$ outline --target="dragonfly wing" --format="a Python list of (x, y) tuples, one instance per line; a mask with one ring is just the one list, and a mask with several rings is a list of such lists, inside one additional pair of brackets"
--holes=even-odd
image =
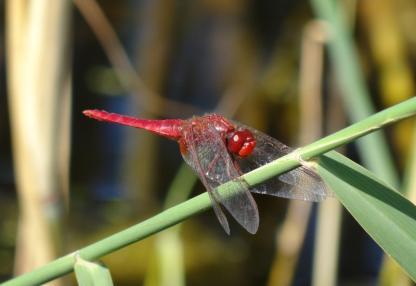
[[(271, 179), (262, 184), (250, 189), (250, 191), (257, 193), (270, 195), (292, 199), (297, 199), (317, 202), (321, 201), (332, 194), (319, 176), (312, 170), (306, 167), (302, 166)], [(246, 158), (236, 158), (237, 163), (243, 172), (248, 172), (263, 165), (268, 163), (293, 151), (293, 149), (273, 138), (255, 129), (239, 124), (241, 126), (250, 130), (253, 134), (257, 143), (252, 154)]]
[(319, 202), (323, 200), (327, 197), (332, 195), (332, 194), (320, 177), (316, 173), (310, 169), (303, 166), (297, 168), (278, 177), (280, 181), (285, 183), (280, 190), (273, 190), (267, 194), (283, 197), (315, 202)]
[[(221, 208), (217, 199), (215, 198), (214, 193), (215, 192), (209, 191), (208, 191), (213, 207), (215, 213), (221, 225), (227, 234), (230, 235), (230, 229), (228, 221), (226, 217), (226, 216)], [(207, 190), (210, 190), (207, 188), (206, 186)]]
[[(252, 196), (249, 191), (246, 183), (237, 179), (240, 175), (239, 171), (235, 167), (232, 159), (227, 150), (223, 139), (220, 134), (211, 123), (206, 120), (202, 120), (195, 125), (189, 125), (183, 132), (187, 153), (183, 154), (185, 160), (196, 172), (204, 185), (209, 192), (214, 206), (214, 210), (224, 229), (229, 232), (228, 223), (226, 224), (225, 216), (218, 203), (222, 204), (230, 213), (245, 229), (251, 233), (256, 233), (259, 223), (259, 216), (257, 206)], [(217, 186), (231, 181), (226, 192), (222, 193), (218, 192)]]
[(193, 145), (184, 143), (192, 139), (194, 137), (192, 127), (188, 126), (188, 128), (184, 127), (183, 134), (183, 138), (185, 142), (181, 142), (180, 143), (186, 146), (181, 153), (185, 161), (196, 173), (207, 190), (212, 203), (213, 208), (216, 215), (221, 225), (227, 234), (230, 234), (230, 229), (228, 221), (224, 213), (219, 204), (219, 201), (214, 197), (213, 190), (206, 180), (203, 174), (203, 170), (198, 162), (198, 156), (197, 151)]

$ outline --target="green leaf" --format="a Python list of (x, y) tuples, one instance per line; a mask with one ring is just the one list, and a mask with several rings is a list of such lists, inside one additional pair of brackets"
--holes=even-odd
[(74, 266), (74, 269), (77, 281), (80, 286), (113, 286), (113, 284), (110, 272), (105, 266), (100, 264), (87, 261), (83, 259), (78, 255), (76, 258), (76, 262)]
[(331, 152), (320, 157), (317, 171), (335, 193), (337, 197), (345, 207), (372, 238), (383, 248), (386, 253), (392, 256), (411, 277), (416, 282), (416, 207), (399, 193), (385, 183), (378, 179), (369, 171), (345, 157), (335, 152)]

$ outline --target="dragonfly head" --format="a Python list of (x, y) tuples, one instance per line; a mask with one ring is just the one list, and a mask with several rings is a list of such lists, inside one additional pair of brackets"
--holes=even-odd
[(235, 130), (229, 133), (227, 137), (227, 147), (228, 151), (232, 153), (241, 157), (246, 157), (250, 155), (253, 151), (256, 145), (256, 141), (252, 133), (247, 129), (241, 129), (239, 130)]

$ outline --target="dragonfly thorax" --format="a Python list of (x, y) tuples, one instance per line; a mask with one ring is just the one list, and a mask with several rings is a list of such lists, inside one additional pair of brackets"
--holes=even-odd
[(241, 129), (243, 130), (236, 130), (229, 133), (227, 137), (227, 147), (228, 151), (232, 153), (241, 157), (246, 157), (250, 155), (253, 151), (256, 145), (256, 141), (253, 135), (250, 131), (246, 129)]

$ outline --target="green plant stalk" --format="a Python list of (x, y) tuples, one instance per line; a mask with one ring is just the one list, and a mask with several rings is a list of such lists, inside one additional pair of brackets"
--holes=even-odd
[[(22, 275), (6, 282), (2, 285), (14, 286), (19, 285), (36, 285), (41, 284), (68, 273), (72, 271), (75, 261), (76, 254), (86, 260), (95, 260), (102, 256), (108, 254), (163, 230), (211, 207), (211, 203), (207, 193), (204, 193), (166, 210), (155, 216), (127, 229), (113, 235), (83, 248), (75, 252), (62, 257), (44, 266)], [(416, 98), (410, 99), (373, 115), (365, 119), (331, 135), (323, 138), (313, 143), (250, 172), (242, 176), (250, 186), (258, 184), (272, 177), (295, 168), (302, 163), (298, 159), (309, 160), (340, 146), (394, 122), (416, 114)], [(229, 182), (219, 187), (220, 192), (226, 191)]]
[(153, 217), (127, 229), (117, 233), (74, 252), (57, 259), (31, 272), (24, 274), (6, 282), (1, 285), (39, 285), (58, 277), (68, 273), (72, 271), (77, 255), (83, 259), (88, 261), (92, 261), (112, 252), (136, 242), (176, 224), (198, 213), (206, 210), (211, 207), (211, 203), (207, 194), (203, 193), (183, 203), (168, 209)]
[[(353, 121), (357, 122), (374, 113), (375, 109), (371, 101), (370, 97), (359, 62), (359, 56), (354, 46), (354, 42), (345, 18), (345, 12), (341, 8), (341, 1), (323, 0), (311, 0), (311, 4), (316, 14), (327, 23), (329, 35), (329, 54), (334, 68), (342, 91), (342, 95), (349, 116)], [(356, 142), (361, 156), (365, 165), (378, 176), (382, 177), (387, 182), (397, 188), (399, 184), (398, 174), (395, 170), (392, 157), (388, 149), (386, 141), (383, 132), (376, 132)]]
[(358, 138), (375, 131), (385, 126), (397, 121), (414, 115), (416, 111), (416, 98), (414, 97), (375, 114), (361, 121), (312, 143), (272, 162), (245, 174), (243, 177), (250, 186), (258, 184), (276, 175), (299, 166), (299, 157), (306, 161), (336, 148)]

